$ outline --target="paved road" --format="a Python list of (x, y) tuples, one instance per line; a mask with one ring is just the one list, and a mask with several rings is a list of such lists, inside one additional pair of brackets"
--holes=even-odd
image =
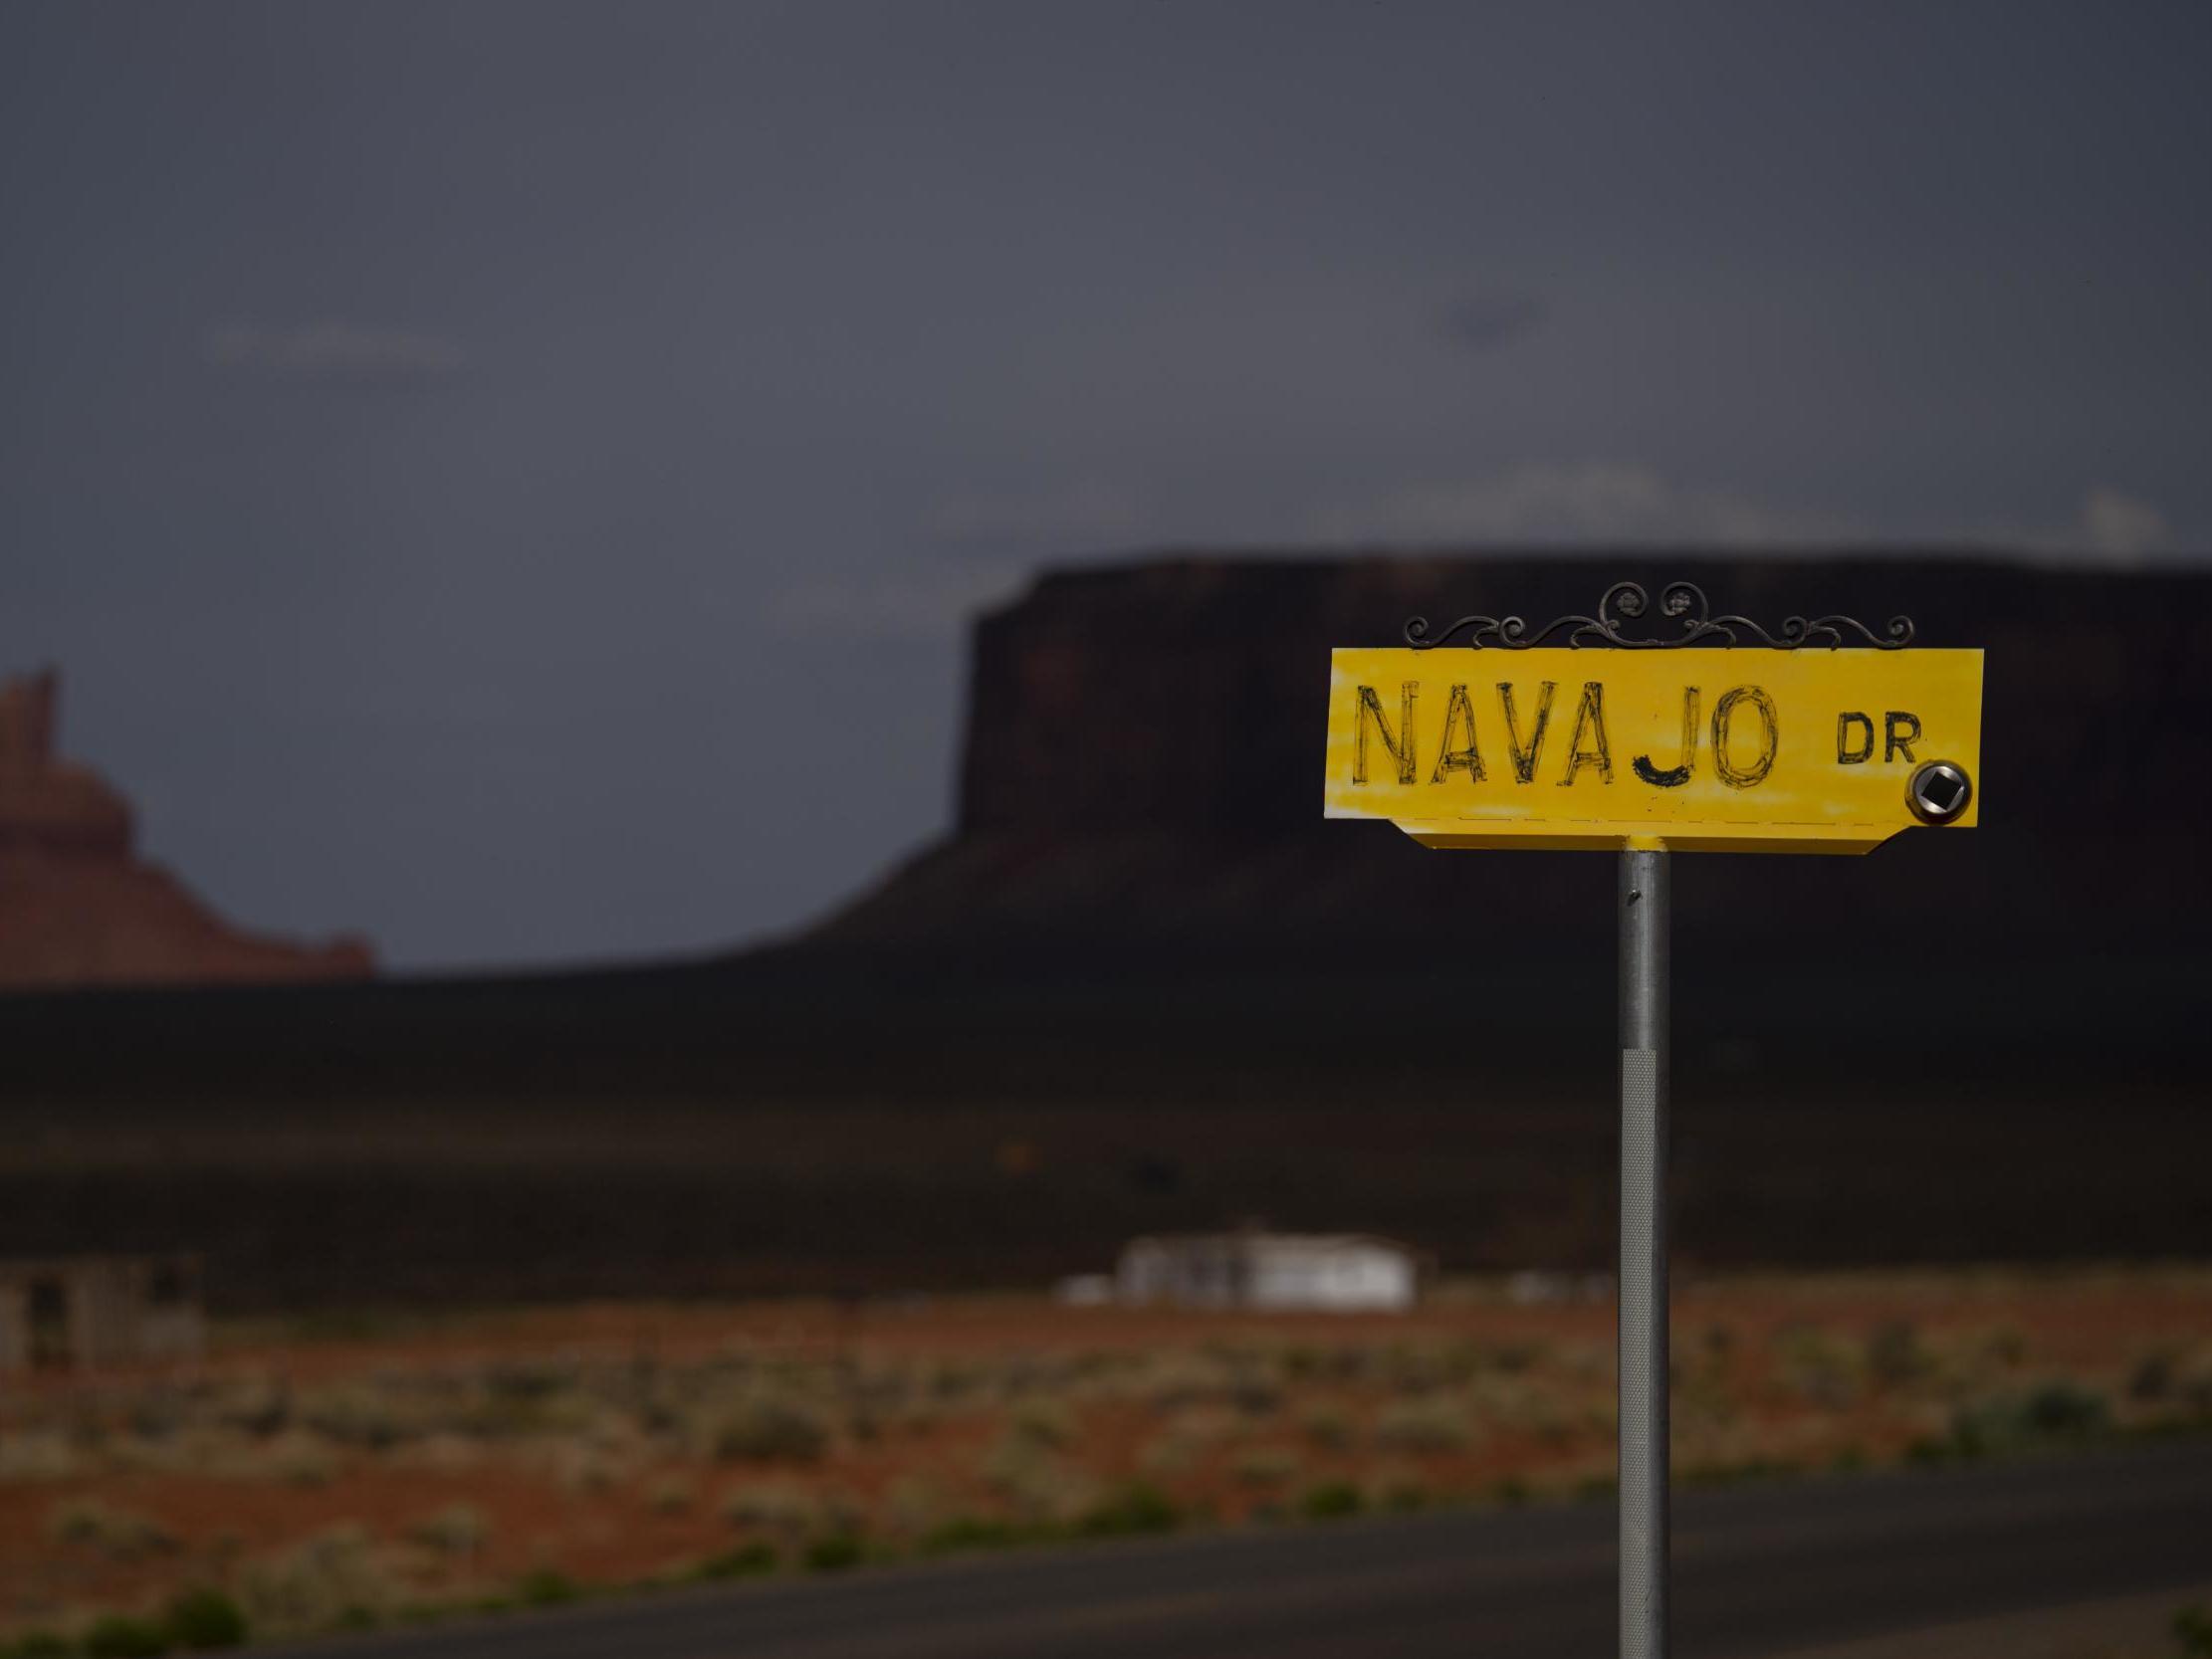
[[(1196, 1538), (875, 1571), (854, 1576), (691, 1591), (323, 1646), (360, 1659), (1588, 1659), (1614, 1651), (1613, 1508), (1589, 1504)], [(1681, 1496), (1676, 1506), (1674, 1646), (1683, 1659), (1762, 1655), (1954, 1620), (2129, 1594), (2200, 1587), (2212, 1578), (2212, 1447), (2192, 1446), (2045, 1461), (1951, 1474), (1883, 1475)]]

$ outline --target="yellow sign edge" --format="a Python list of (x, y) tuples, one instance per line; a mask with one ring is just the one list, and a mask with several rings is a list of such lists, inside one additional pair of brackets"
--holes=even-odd
[(1856, 856), (1870, 853), (1889, 840), (1920, 826), (1906, 825), (1840, 826), (1865, 833), (1842, 837), (1827, 833), (1818, 839), (1762, 833), (1751, 825), (1740, 833), (1711, 833), (1692, 827), (1657, 835), (1650, 828), (1593, 824), (1584, 830), (1562, 832), (1550, 825), (1531, 825), (1524, 829), (1497, 824), (1477, 829), (1460, 820), (1438, 821), (1371, 819), (1392, 824), (1425, 847), (1443, 851), (1507, 847), (1525, 850), (1560, 851), (1663, 850), (1685, 852), (1787, 853)]
[[(1346, 811), (1325, 800), (1323, 816), (1330, 820), (1390, 822), (1424, 847), (1442, 850), (1500, 848), (1570, 851), (1661, 850), (1692, 852), (1776, 853), (1863, 856), (1907, 831), (1938, 827), (1910, 822), (1788, 824), (1708, 824), (1673, 819), (1674, 832), (1657, 834), (1650, 823), (1595, 818), (1563, 832), (1557, 820), (1526, 822), (1509, 819), (1403, 819), (1380, 813)], [(1960, 822), (1939, 827), (1962, 830), (1978, 827), (1983, 798), (1979, 778), (1969, 812)], [(1977, 705), (1986, 662), (1985, 647), (1941, 648), (1976, 660)], [(1392, 648), (1332, 647), (1332, 667), (1339, 652)], [(1977, 718), (1974, 750), (1978, 759), (1980, 732)], [(1610, 655), (1606, 648), (1591, 648), (1591, 656)], [(1843, 646), (1842, 651), (1856, 655), (1862, 648)]]

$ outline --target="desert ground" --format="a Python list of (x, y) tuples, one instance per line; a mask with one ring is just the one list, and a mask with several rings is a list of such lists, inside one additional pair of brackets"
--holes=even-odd
[[(1447, 1281), (1406, 1316), (1277, 1315), (1061, 1307), (1041, 1298), (976, 1295), (886, 1303), (603, 1304), (449, 1315), (219, 1323), (207, 1357), (186, 1367), (10, 1381), (0, 1396), (0, 1632), (29, 1654), (55, 1634), (81, 1644), (105, 1616), (112, 1653), (184, 1639), (168, 1612), (183, 1596), (224, 1603), (257, 1641), (680, 1581), (864, 1567), (872, 1561), (1111, 1535), (1329, 1521), (1361, 1512), (1574, 1502), (1610, 1492), (1613, 1455), (1612, 1302), (1602, 1283)], [(1791, 1479), (1893, 1464), (1977, 1461), (2212, 1428), (2212, 1268), (1724, 1276), (1676, 1286), (1674, 1458), (1681, 1484)]]

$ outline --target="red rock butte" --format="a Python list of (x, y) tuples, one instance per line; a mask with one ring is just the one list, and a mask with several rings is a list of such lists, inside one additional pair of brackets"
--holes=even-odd
[(231, 927), (164, 870), (135, 857), (133, 815), (127, 800), (93, 770), (59, 757), (54, 749), (59, 676), (52, 669), (0, 681), (0, 989), (142, 983), (248, 982), (366, 977), (374, 968), (368, 943), (350, 936), (314, 946), (247, 933)]

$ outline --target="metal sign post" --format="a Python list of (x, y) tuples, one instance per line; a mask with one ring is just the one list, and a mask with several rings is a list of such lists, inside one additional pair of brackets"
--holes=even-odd
[(1631, 848), (1621, 852), (1619, 868), (1620, 999), (1620, 1221), (1618, 1300), (1618, 1403), (1621, 1659), (1664, 1659), (1667, 1623), (1669, 1381), (1667, 1243), (1669, 949), (1670, 855), (1662, 848)]
[[(1591, 616), (1569, 615), (1533, 632), (1519, 616), (1464, 615), (1437, 632), (1419, 616), (1405, 625), (1406, 648), (1334, 652), (1324, 800), (1327, 816), (1387, 819), (1432, 848), (1617, 849), (1619, 855), (1621, 1194), (1619, 1284), (1620, 1652), (1624, 1659), (1664, 1659), (1667, 1650), (1668, 1473), (1667, 1194), (1670, 854), (1675, 851), (1865, 853), (1911, 827), (1968, 827), (1977, 823), (1982, 652), (1910, 650), (1912, 623), (1893, 617), (1880, 636), (1849, 617), (1788, 618), (1773, 632), (1740, 615), (1713, 616), (1696, 586), (1678, 581), (1661, 590), (1659, 615), (1677, 625), (1674, 636), (1638, 638), (1623, 631), (1651, 602), (1640, 584), (1616, 583)], [(1476, 673), (1469, 657), (1438, 650), (1462, 635), (1472, 651), (1496, 650)]]

